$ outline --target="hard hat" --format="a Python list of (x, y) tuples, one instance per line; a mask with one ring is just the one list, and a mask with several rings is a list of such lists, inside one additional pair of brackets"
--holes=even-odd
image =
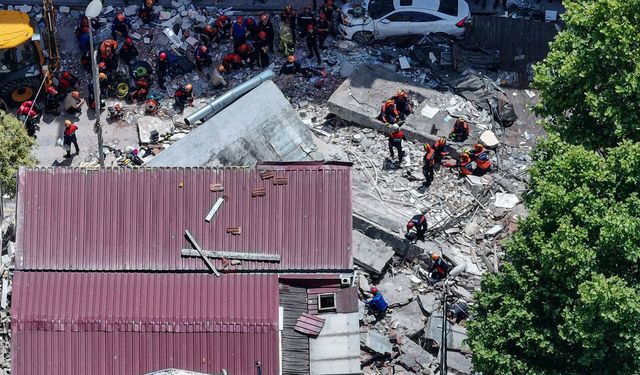
[(146, 0), (145, 2), (148, 7), (149, 5), (149, 7), (153, 5), (154, 4), (154, 0)]
[(288, 62), (294, 62), (295, 60), (295, 56), (293, 55), (289, 55), (287, 59)]
[(394, 131), (398, 131), (400, 128), (398, 124), (394, 124), (393, 123), (392, 128)]
[(326, 15), (325, 13), (321, 13), (319, 17), (320, 20), (322, 21), (326, 20)]
[(106, 80), (107, 79), (107, 75), (104, 73), (99, 73), (99, 80), (102, 81)]
[(292, 6), (290, 4), (286, 4), (284, 8), (285, 13), (291, 12), (292, 10)]
[(263, 40), (266, 40), (267, 36), (266, 32), (264, 31), (260, 31), (258, 34), (259, 38)]
[(387, 99), (385, 103), (388, 104), (395, 104), (395, 101), (392, 99)]
[(246, 21), (247, 24), (249, 25), (253, 25), (254, 21), (253, 18), (249, 17)]
[(429, 151), (431, 150), (431, 146), (427, 143), (425, 143), (424, 146), (423, 145), (425, 151)]
[(194, 88), (193, 87), (191, 84), (187, 84), (184, 86), (185, 90), (190, 91)]
[(370, 290), (372, 294), (376, 295), (378, 293), (378, 289), (374, 286), (373, 288), (372, 286)]
[(100, 62), (98, 65), (99, 69), (106, 69), (106, 63), (104, 62)]
[(208, 51), (208, 48), (207, 47), (203, 45), (204, 46), (200, 46), (199, 48), (200, 52), (205, 53), (209, 52)]
[(407, 228), (410, 229), (414, 227), (415, 225), (413, 221), (409, 221), (407, 224)]
[(427, 210), (429, 209), (425, 208), (420, 211), (422, 215), (424, 215), (429, 211)]
[(236, 23), (242, 24), (244, 20), (243, 16), (237, 16), (236, 21), (238, 22)]
[(397, 95), (401, 97), (406, 97), (407, 95), (405, 91), (401, 89), (400, 88), (397, 92)]
[(126, 37), (125, 40), (125, 44), (132, 44), (133, 42), (132, 38), (128, 37)]
[(313, 30), (314, 29), (314, 25), (312, 24), (310, 24), (307, 26), (308, 30)]
[(65, 78), (70, 78), (71, 76), (69, 72), (68, 71), (64, 71), (66, 72), (63, 72), (62, 77)]
[(72, 93), (71, 91), (71, 96), (75, 98), (79, 98), (80, 96), (79, 92), (77, 91), (73, 91)]
[(52, 86), (51, 86), (47, 88), (47, 92), (52, 95), (56, 95), (58, 93), (56, 89)]
[(241, 44), (238, 49), (240, 53), (245, 53), (249, 52), (249, 45), (245, 44)]
[(438, 260), (440, 258), (438, 254), (436, 253), (432, 253), (431, 255), (431, 259), (434, 261)]
[(124, 13), (120, 12), (116, 15), (117, 19), (121, 22), (122, 22), (125, 20), (125, 16)]
[(268, 15), (265, 13), (264, 13), (260, 15), (260, 20), (263, 21), (267, 21), (268, 19)]
[(83, 28), (82, 26), (82, 33), (89, 33), (89, 28), (88, 26), (84, 26)]
[(223, 64), (220, 64), (218, 67), (218, 71), (222, 73), (225, 72), (226, 69), (225, 68)]
[(165, 61), (167, 58), (167, 53), (163, 52), (160, 52), (159, 57), (159, 58), (161, 61)]

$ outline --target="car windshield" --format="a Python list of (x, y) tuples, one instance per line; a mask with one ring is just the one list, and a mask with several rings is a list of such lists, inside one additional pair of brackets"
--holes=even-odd
[(6, 73), (17, 70), (26, 66), (36, 63), (38, 60), (37, 52), (32, 42), (26, 42), (15, 48), (4, 49), (0, 50), (0, 73)]
[(370, 17), (374, 19), (379, 19), (383, 17), (396, 9), (394, 7), (393, 0), (370, 0), (368, 7), (368, 12)]
[(458, 14), (458, 0), (440, 0), (440, 4), (438, 10), (438, 12), (453, 16), (457, 16)]

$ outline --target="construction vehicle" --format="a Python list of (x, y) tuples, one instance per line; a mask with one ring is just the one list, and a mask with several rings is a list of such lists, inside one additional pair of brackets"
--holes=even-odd
[(45, 51), (41, 36), (36, 26), (32, 25), (28, 15), (17, 11), (0, 10), (0, 61), (0, 98), (10, 107), (14, 107), (27, 100), (34, 100), (41, 90), (51, 84), (52, 75), (50, 71), (58, 67), (59, 58), (54, 37), (55, 25), (52, 21), (53, 17), (52, 7), (46, 7), (48, 1), (45, 0), (45, 7), (43, 11), (47, 28), (49, 49)]

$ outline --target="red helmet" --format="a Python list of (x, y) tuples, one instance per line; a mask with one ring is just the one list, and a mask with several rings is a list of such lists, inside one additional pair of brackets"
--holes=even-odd
[(248, 44), (243, 44), (239, 46), (239, 52), (241, 53), (245, 53), (249, 52), (249, 48), (250, 49)]
[(264, 31), (260, 31), (258, 34), (259, 38), (263, 40), (266, 40), (267, 36), (266, 32)]
[(321, 13), (319, 17), (319, 18), (321, 21), (325, 21), (326, 19), (326, 15), (325, 13)]
[(313, 30), (314, 29), (314, 25), (313, 24), (309, 24), (307, 28), (309, 29), (307, 30)]
[(409, 229), (413, 228), (415, 224), (414, 225), (413, 221), (411, 221), (407, 223), (407, 228)]
[(71, 77), (70, 73), (68, 71), (64, 71), (66, 72), (63, 72), (62, 77), (67, 79)]
[(49, 95), (54, 95), (58, 94), (57, 90), (52, 86), (51, 86), (47, 88), (47, 93), (51, 94)]
[(332, 6), (334, 2), (333, 0), (327, 0), (326, 4), (329, 6)]
[(200, 46), (199, 49), (201, 53), (206, 53), (208, 52), (208, 48), (207, 47), (203, 45), (204, 46)]
[(116, 17), (117, 17), (117, 18), (120, 22), (124, 22), (125, 18), (125, 17), (124, 13), (120, 12), (121, 13), (118, 13)]
[(246, 21), (247, 24), (249, 25), (253, 25), (254, 21), (253, 18), (248, 18)]
[(162, 51), (159, 55), (159, 60), (164, 61), (167, 59), (167, 53), (163, 52)]
[(237, 54), (232, 54), (232, 59), (233, 63), (238, 64), (242, 63), (242, 58)]
[(125, 44), (129, 44), (129, 45), (133, 43), (133, 42), (132, 38), (128, 37), (126, 37), (125, 40)]
[(244, 20), (243, 16), (237, 16), (236, 21), (237, 23), (242, 24)]
[(106, 63), (104, 62), (100, 62), (98, 65), (99, 69), (106, 69)]
[(84, 26), (82, 29), (82, 33), (89, 33), (89, 28), (88, 26)]
[(370, 290), (373, 295), (376, 295), (378, 293), (378, 289), (374, 286), (373, 288), (372, 286)]

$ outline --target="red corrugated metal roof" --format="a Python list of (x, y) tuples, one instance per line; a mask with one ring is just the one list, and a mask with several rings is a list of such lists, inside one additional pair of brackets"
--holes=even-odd
[(255, 361), (261, 361), (264, 374), (278, 374), (278, 335), (278, 283), (276, 275), (224, 275), (219, 278), (206, 274), (170, 273), (38, 272), (17, 271), (14, 275), (12, 309), (12, 374), (90, 374), (95, 375), (138, 374), (171, 367), (210, 373), (225, 368), (232, 374), (255, 374)]
[[(180, 249), (191, 247), (184, 237), (184, 230), (189, 228), (204, 250), (275, 253), (281, 255), (281, 263), (243, 261), (237, 268), (245, 270), (305, 271), (309, 270), (341, 272), (352, 268), (351, 235), (352, 231), (351, 174), (350, 165), (333, 163), (260, 164), (256, 169), (235, 168), (219, 169), (126, 169), (86, 170), (61, 168), (49, 169), (20, 169), (19, 177), (16, 268), (26, 270), (186, 270), (208, 271), (202, 259), (181, 257)], [(205, 217), (216, 200), (224, 194), (229, 198), (210, 223), (205, 222)], [(285, 185), (274, 184), (275, 178), (261, 180), (260, 171), (274, 171), (277, 177), (287, 177)], [(251, 197), (254, 188), (265, 188), (266, 196)], [(209, 185), (216, 183), (223, 184), (224, 192), (212, 192)], [(228, 227), (241, 227), (242, 235), (233, 235), (226, 232)]]

